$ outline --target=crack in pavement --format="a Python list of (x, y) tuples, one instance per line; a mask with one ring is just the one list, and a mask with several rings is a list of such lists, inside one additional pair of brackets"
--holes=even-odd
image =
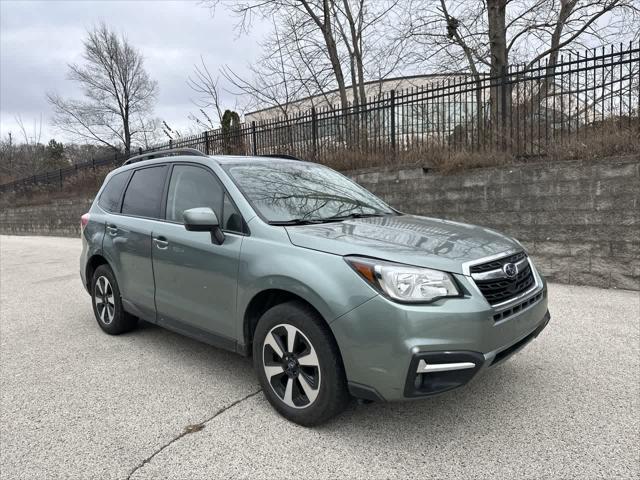
[(263, 389), (260, 389), (255, 392), (253, 392), (240, 399), (239, 399), (224, 407), (223, 407), (210, 417), (197, 424), (188, 426), (178, 435), (153, 452), (153, 453), (132, 469), (127, 478), (127, 480), (131, 480), (132, 476), (145, 465), (149, 463), (152, 459), (181, 438), (189, 434), (197, 432), (203, 429), (207, 423), (211, 421), (223, 413), (242, 402), (251, 398), (260, 393)]

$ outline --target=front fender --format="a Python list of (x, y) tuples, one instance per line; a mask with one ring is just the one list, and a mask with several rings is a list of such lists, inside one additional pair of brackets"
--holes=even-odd
[(243, 244), (239, 273), (237, 333), (239, 342), (243, 340), (243, 325), (244, 315), (249, 304), (256, 295), (265, 290), (276, 289), (287, 291), (301, 297), (316, 309), (328, 324), (337, 318), (378, 294), (359, 278), (340, 256), (271, 241), (248, 237)]

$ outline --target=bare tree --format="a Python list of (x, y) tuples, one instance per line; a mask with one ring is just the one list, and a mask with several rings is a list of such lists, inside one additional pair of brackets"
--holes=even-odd
[[(189, 117), (198, 124), (205, 124), (209, 129), (221, 124), (223, 113), (223, 109), (221, 105), (219, 85), (219, 77), (214, 78), (206, 64), (203, 57), (201, 55), (199, 64), (194, 65), (194, 70), (192, 75), (187, 78), (187, 86), (198, 96), (192, 101), (199, 110), (200, 114), (193, 114)], [(215, 121), (207, 111), (213, 109), (216, 116)]]
[[(339, 95), (342, 108), (347, 108), (349, 104), (341, 56), (338, 45), (338, 34), (335, 30), (335, 4), (336, 0), (273, 0), (260, 2), (240, 1), (235, 2), (231, 8), (241, 19), (239, 25), (240, 30), (247, 30), (254, 15), (259, 15), (263, 18), (276, 18), (284, 14), (298, 19), (305, 25), (313, 25), (315, 30), (322, 38), (324, 49), (324, 53), (330, 62)], [(221, 3), (217, 0), (203, 2), (213, 9)]]
[(284, 20), (283, 32), (281, 36), (288, 39), (287, 48), (287, 54), (291, 59), (292, 72), (289, 78), (294, 78), (301, 86), (305, 96), (309, 97), (311, 104), (315, 106), (315, 97), (320, 96), (326, 105), (332, 106), (334, 99), (329, 94), (330, 90), (334, 88), (333, 73), (332, 68), (325, 55), (323, 42), (311, 31), (312, 27), (302, 24), (293, 16), (287, 16)]
[(387, 41), (381, 43), (379, 38), (384, 38), (387, 32), (386, 25), (382, 22), (389, 13), (396, 8), (399, 0), (379, 0), (375, 2), (360, 0), (341, 0), (334, 3), (334, 16), (336, 25), (341, 37), (342, 44), (347, 51), (350, 66), (354, 105), (366, 104), (367, 98), (365, 85), (367, 70), (373, 70), (376, 80), (382, 79), (397, 68), (401, 62), (401, 57), (396, 45)]
[(41, 143), (42, 131), (42, 115), (40, 115), (39, 119), (34, 119), (32, 129), (29, 133), (20, 114), (15, 117), (16, 124), (17, 123), (23, 138), (25, 146), (26, 145), (32, 146)]
[(10, 131), (6, 138), (0, 141), (0, 179), (5, 180), (33, 175), (43, 171), (64, 167), (70, 164), (64, 155), (64, 145), (51, 139), (48, 146), (42, 143), (42, 115), (31, 122), (24, 122), (22, 116), (18, 115), (14, 118), (20, 133), (18, 142)]
[(140, 117), (138, 120), (139, 128), (138, 132), (139, 132), (137, 140), (141, 148), (148, 149), (161, 142), (163, 138), (162, 125), (162, 119), (149, 117), (148, 118)]
[(472, 72), (486, 71), (499, 76), (504, 69), (513, 64), (523, 64), (530, 68), (539, 62), (547, 60), (550, 66), (557, 64), (558, 52), (565, 48), (591, 46), (595, 43), (628, 41), (638, 34), (640, 24), (638, 15), (639, 7), (637, 0), (480, 0), (471, 2), (415, 0), (406, 0), (401, 10), (409, 12), (397, 26), (396, 35), (404, 39), (411, 38), (414, 47), (409, 49), (410, 61), (429, 65), (433, 68), (449, 72), (467, 69)]
[(148, 118), (152, 112), (157, 93), (157, 83), (151, 79), (144, 68), (143, 57), (127, 40), (124, 36), (120, 36), (102, 24), (88, 32), (88, 36), (84, 43), (84, 65), (69, 64), (69, 78), (78, 84), (83, 91), (85, 99), (66, 99), (55, 93), (49, 93), (47, 96), (55, 111), (53, 123), (58, 129), (83, 141), (103, 144), (115, 149), (122, 147), (126, 154), (130, 153), (133, 141), (148, 132)]
[(325, 42), (326, 52), (330, 60), (337, 85), (342, 108), (346, 109), (349, 103), (346, 91), (346, 86), (340, 57), (334, 31), (334, 18), (332, 14), (332, 6), (335, 0), (323, 0), (313, 3), (308, 0), (299, 0), (307, 14), (313, 21), (321, 33)]
[(249, 75), (240, 75), (227, 66), (222, 66), (222, 74), (231, 87), (232, 93), (239, 95), (245, 95), (249, 100), (248, 108), (276, 107), (284, 119), (288, 119), (291, 105), (305, 95), (311, 88), (302, 72), (305, 68), (305, 62), (312, 62), (317, 56), (317, 51), (313, 52), (309, 49), (301, 51), (303, 47), (294, 36), (293, 30), (305, 26), (290, 18), (286, 18), (279, 24), (274, 21), (273, 28), (270, 36), (260, 44), (263, 53), (254, 64), (248, 65)]
[(12, 173), (13, 167), (14, 148), (13, 135), (10, 130), (7, 134), (5, 139), (0, 139), (0, 175), (3, 177), (8, 176)]
[[(478, 84), (484, 75), (499, 78), (508, 73), (509, 67), (516, 64), (527, 70), (546, 66), (548, 76), (552, 76), (562, 50), (580, 47), (589, 47), (603, 42), (629, 40), (639, 34), (638, 0), (483, 0), (464, 2), (441, 0), (437, 3), (427, 0), (407, 0), (404, 10), (410, 12), (396, 28), (397, 36), (413, 45), (408, 50), (412, 61), (446, 72), (467, 70)], [(489, 91), (492, 123), (497, 126), (504, 113), (511, 110), (511, 95), (508, 82), (502, 88), (494, 81)], [(550, 83), (545, 80), (532, 101), (539, 101), (546, 93)], [(482, 112), (482, 101), (478, 99), (478, 114)]]
[[(242, 89), (249, 97), (256, 96), (256, 104), (264, 106), (285, 106), (291, 98), (304, 93), (313, 105), (314, 96), (322, 96), (328, 106), (338, 102), (342, 109), (366, 103), (367, 92), (365, 86), (367, 77), (378, 79), (386, 77), (401, 66), (404, 55), (395, 39), (393, 45), (388, 42), (386, 19), (401, 0), (276, 0), (265, 2), (237, 0), (224, 5), (239, 17), (238, 28), (240, 32), (247, 31), (256, 16), (273, 21), (274, 29), (262, 48), (265, 53), (250, 69), (255, 79), (239, 78), (227, 70), (225, 76), (234, 77), (232, 83), (237, 88), (239, 83), (248, 82)], [(220, 1), (213, 0), (204, 3), (211, 8), (220, 5)], [(271, 98), (278, 93), (278, 101), (263, 97), (266, 90)], [(280, 85), (280, 89), (264, 89), (265, 85)], [(347, 86), (347, 78), (350, 74), (351, 87)], [(288, 83), (285, 89), (284, 78)]]

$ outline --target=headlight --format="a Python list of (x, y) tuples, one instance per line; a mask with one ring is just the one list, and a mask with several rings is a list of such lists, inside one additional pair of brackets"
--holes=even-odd
[(365, 280), (375, 288), (393, 300), (411, 303), (427, 303), (443, 297), (457, 297), (461, 295), (452, 276), (445, 272), (424, 268), (409, 266), (360, 257), (344, 257), (348, 264)]

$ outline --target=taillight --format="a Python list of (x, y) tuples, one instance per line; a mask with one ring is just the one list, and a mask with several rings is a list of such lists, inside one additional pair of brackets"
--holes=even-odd
[(81, 230), (84, 230), (89, 221), (90, 215), (89, 213), (86, 213), (81, 216)]

